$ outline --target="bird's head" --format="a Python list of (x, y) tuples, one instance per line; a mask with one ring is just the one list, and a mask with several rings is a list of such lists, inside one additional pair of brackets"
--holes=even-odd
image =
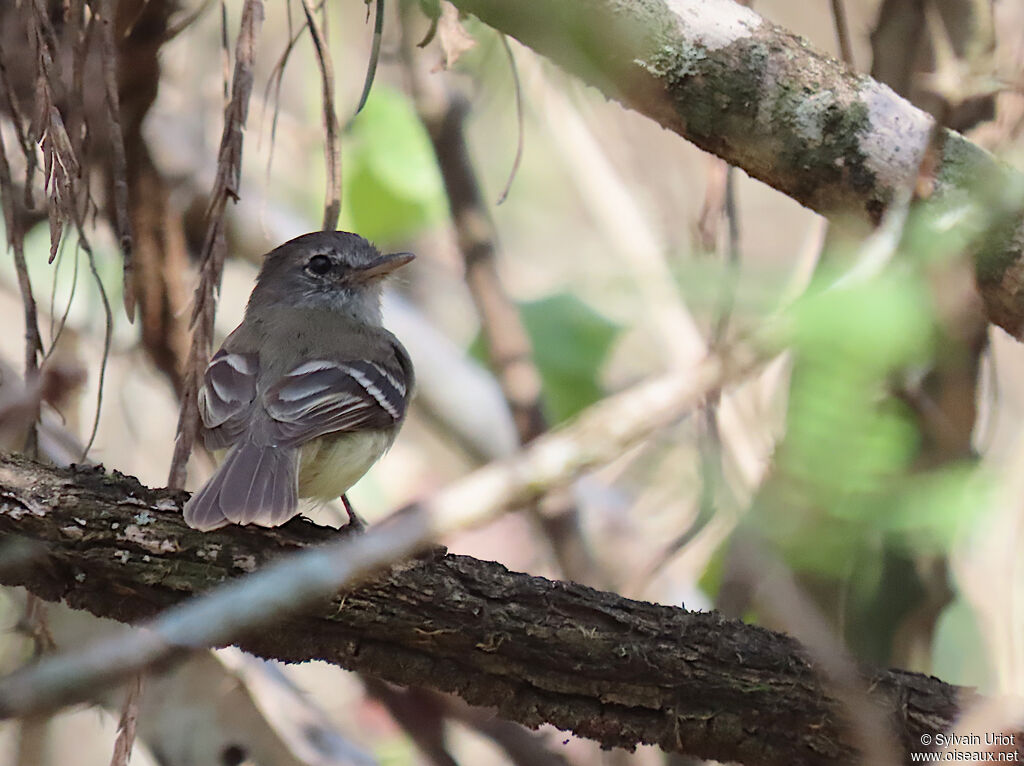
[(295, 307), (331, 310), (346, 314), (357, 320), (380, 325), (380, 297), (382, 280), (393, 271), (414, 259), (411, 253), (382, 254), (374, 245), (359, 235), (338, 231), (324, 231), (302, 235), (283, 244), (266, 255), (250, 300), (250, 307), (256, 304), (272, 304)]

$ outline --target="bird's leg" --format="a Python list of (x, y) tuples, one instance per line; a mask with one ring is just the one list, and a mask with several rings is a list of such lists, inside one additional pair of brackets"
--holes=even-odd
[(347, 493), (340, 496), (348, 516), (349, 522), (347, 526), (352, 527), (353, 531), (362, 532), (366, 527), (365, 521), (358, 515), (347, 497)]

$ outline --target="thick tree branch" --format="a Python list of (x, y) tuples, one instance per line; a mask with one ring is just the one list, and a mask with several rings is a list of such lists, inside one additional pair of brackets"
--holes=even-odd
[[(812, 48), (809, 43), (731, 0), (559, 0), (526, 4), (512, 0), (453, 0), (455, 6), (538, 51), (608, 95), (824, 215), (859, 216), (877, 221), (897, 190), (914, 184), (934, 124), (931, 117), (871, 78), (853, 73), (841, 63)], [(989, 318), (1017, 337), (1024, 337), (1024, 232), (1019, 211), (1024, 178), (1000, 165), (991, 155), (952, 131), (939, 133), (934, 199), (955, 202), (964, 191), (985, 195), (977, 202), (985, 219), (975, 237), (976, 276)]]
[[(317, 658), (398, 683), (422, 685), (457, 694), (471, 703), (496, 707), (503, 717), (533, 726), (547, 722), (615, 748), (655, 742), (667, 750), (747, 763), (825, 764), (854, 762), (856, 756), (838, 703), (824, 692), (814, 668), (794, 639), (719, 616), (639, 602), (572, 584), (510, 572), (497, 564), (451, 555), (402, 565), (302, 616), (278, 623), (238, 642), (258, 655), (294, 662)], [(179, 515), (184, 492), (147, 489), (132, 478), (95, 469), (60, 470), (12, 456), (0, 458), (0, 536), (21, 535), (39, 547), (34, 567), (0, 567), (0, 583), (23, 585), (37, 595), (134, 624), (177, 602), (259, 567), (282, 554), (337, 539), (338, 532), (297, 521), (275, 530), (235, 528), (203, 534), (187, 528)], [(972, 693), (921, 675), (899, 671), (875, 671), (866, 679), (873, 700), (885, 710), (906, 751), (920, 748), (920, 735), (948, 729)]]
[[(84, 700), (97, 689), (174, 658), (184, 650), (232, 643), (287, 618), (308, 612), (344, 588), (348, 588), (427, 547), (434, 538), (493, 519), (503, 512), (522, 507), (565, 485), (585, 471), (608, 463), (638, 442), (690, 412), (728, 380), (728, 365), (713, 357), (684, 373), (672, 373), (643, 383), (598, 402), (565, 427), (537, 438), (519, 455), (483, 467), (429, 497), (396, 514), (357, 537), (346, 535), (329, 544), (313, 547), (214, 589), (211, 593), (169, 609), (141, 626), (145, 629), (49, 659), (0, 682), (0, 716), (26, 715)], [(143, 513), (130, 530), (134, 535), (153, 520)], [(7, 478), (17, 485), (18, 477), (9, 473)]]

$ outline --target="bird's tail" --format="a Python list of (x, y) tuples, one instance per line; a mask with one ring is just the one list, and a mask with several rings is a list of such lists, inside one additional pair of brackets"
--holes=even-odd
[(185, 521), (189, 526), (204, 531), (215, 529), (230, 523), (241, 524), (253, 524), (270, 527), (283, 524), (297, 513), (298, 499), (298, 451), (294, 449), (259, 445), (246, 440), (231, 448), (222, 464), (203, 488), (192, 496), (184, 508)]

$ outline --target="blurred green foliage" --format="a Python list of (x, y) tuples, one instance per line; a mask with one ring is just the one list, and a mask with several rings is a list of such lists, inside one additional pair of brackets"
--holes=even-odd
[(523, 321), (533, 345), (534, 357), (542, 377), (546, 412), (552, 424), (562, 422), (603, 397), (605, 393), (600, 383), (600, 375), (609, 350), (622, 328), (570, 293), (561, 293), (520, 304)]
[(936, 627), (933, 651), (933, 669), (945, 682), (988, 689), (992, 687), (995, 676), (989, 657), (988, 647), (980, 629), (974, 612), (968, 603), (958, 596), (943, 612)]
[(437, 20), (441, 14), (440, 0), (419, 0), (419, 5), (422, 12), (431, 20)]
[(989, 483), (971, 459), (926, 469), (921, 462), (923, 442), (916, 413), (905, 402), (902, 389), (946, 351), (947, 341), (940, 328), (925, 272), (925, 259), (901, 258), (872, 278), (845, 284), (821, 273), (809, 290), (783, 313), (772, 335), (774, 343), (793, 352), (785, 435), (775, 454), (772, 472), (744, 524), (780, 554), (839, 627), (858, 657), (889, 663), (902, 625), (921, 604), (927, 585), (919, 579), (917, 563), (943, 556), (989, 503)]
[(973, 464), (951, 465), (930, 472), (916, 469), (921, 441), (915, 414), (903, 402), (899, 391), (909, 373), (927, 366), (938, 352), (941, 335), (924, 278), (912, 268), (892, 268), (874, 279), (853, 286), (812, 289), (788, 311), (785, 334), (794, 355), (785, 440), (776, 454), (778, 477), (787, 487), (784, 495), (815, 518), (813, 536), (806, 535), (807, 520), (787, 514), (786, 532), (777, 539), (797, 566), (835, 575), (845, 567), (850, 556), (836, 555), (851, 548), (850, 532), (860, 540), (881, 537), (916, 551), (944, 551), (985, 502), (984, 482), (978, 479)]
[[(611, 348), (622, 327), (596, 311), (573, 294), (563, 292), (519, 304), (522, 320), (532, 343), (534, 359), (542, 379), (544, 409), (551, 425), (563, 422), (605, 395), (600, 380), (602, 369)], [(470, 351), (478, 359), (486, 363), (486, 344), (481, 334), (472, 343)]]
[(397, 243), (410, 237), (426, 226), (442, 221), (447, 212), (447, 199), (430, 140), (408, 97), (401, 92), (376, 84), (363, 110), (354, 121), (344, 144), (344, 177), (342, 227), (358, 232), (381, 245)]

